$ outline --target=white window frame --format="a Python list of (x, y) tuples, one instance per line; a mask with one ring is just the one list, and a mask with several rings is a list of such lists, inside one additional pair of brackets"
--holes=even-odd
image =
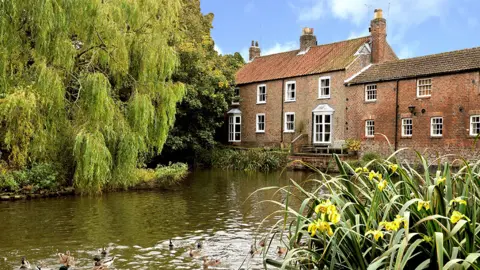
[[(261, 84), (257, 86), (257, 104), (266, 104), (267, 96), (267, 88), (266, 84)], [(260, 101), (260, 88), (263, 87), (265, 88), (265, 99), (264, 101)]]
[[(365, 120), (365, 137), (369, 138), (373, 138), (375, 133), (375, 120), (373, 119), (367, 119), (369, 120)], [(373, 127), (373, 131), (371, 135), (369, 133), (369, 127)]]
[[(368, 102), (373, 102), (377, 100), (378, 96), (378, 89), (377, 84), (368, 84), (366, 85), (365, 86), (365, 101)], [(369, 97), (368, 92), (373, 90), (374, 89), (369, 89), (369, 87), (371, 87), (374, 86), (375, 88), (375, 98), (369, 99)]]
[[(444, 132), (444, 124), (443, 117), (433, 117), (431, 118), (430, 127), (430, 133), (431, 137), (442, 137)], [(434, 123), (435, 119), (436, 121), (437, 119), (441, 119), (441, 134), (434, 134), (434, 124), (437, 125), (440, 123)]]
[[(256, 133), (265, 133), (266, 125), (266, 118), (265, 113), (259, 113), (257, 114), (256, 115)], [(259, 116), (263, 116), (263, 130), (259, 129), (260, 122), (259, 121)]]
[[(241, 114), (231, 114), (229, 117), (229, 121), (228, 140), (230, 142), (241, 142)], [(239, 132), (234, 131), (237, 124), (238, 125), (240, 126)], [(235, 138), (237, 133), (239, 134), (239, 138), (237, 141)], [(238, 119), (238, 123), (237, 121), (237, 117), (239, 117)]]
[[(312, 134), (314, 144), (330, 144), (332, 143), (333, 131), (333, 113), (327, 112), (329, 113), (314, 113), (313, 116), (314, 118), (312, 122), (313, 124), (313, 132), (312, 130), (313, 136)], [(323, 133), (321, 133), (321, 140), (319, 141), (317, 140), (317, 136), (316, 125), (321, 125), (322, 127)], [(325, 140), (325, 136), (327, 132), (325, 132), (325, 127), (329, 124), (330, 130), (328, 133), (330, 135), (328, 141)], [(316, 121), (316, 117), (321, 115), (322, 119), (322, 123), (317, 123)], [(330, 116), (330, 120), (328, 124), (326, 122), (325, 123), (325, 118), (327, 115)]]
[[(284, 133), (294, 133), (295, 131), (295, 112), (287, 112), (285, 113), (284, 124)], [(289, 115), (293, 115), (293, 129), (288, 129), (288, 123), (291, 123), (288, 121), (288, 117)]]
[[(287, 81), (285, 84), (285, 102), (292, 102), (296, 101), (296, 89), (297, 89), (296, 85), (296, 81)], [(289, 91), (289, 85), (294, 85), (294, 89), (293, 91)], [(294, 98), (292, 99), (289, 94), (290, 93), (294, 92)]]
[[(239, 105), (240, 101), (239, 103), (240, 93), (240, 87), (235, 87), (234, 90), (234, 99), (239, 99), (236, 101), (232, 101), (232, 105)], [(238, 89), (238, 95), (235, 94), (235, 93)]]
[[(403, 118), (402, 121), (402, 137), (412, 137), (413, 133), (413, 118)], [(406, 134), (406, 127), (409, 126), (410, 126), (410, 133), (412, 134)], [(406, 123), (409, 119), (410, 123)]]
[[(324, 76), (319, 78), (318, 99), (329, 99), (331, 96), (331, 85), (332, 81), (330, 76)], [(328, 87), (322, 87), (322, 81), (324, 80), (328, 80), (329, 82), (329, 83)], [(322, 90), (324, 89), (328, 89), (328, 95), (322, 95)]]
[[(420, 98), (431, 97), (432, 87), (432, 79), (430, 78), (424, 78), (420, 79), (417, 79), (417, 98)], [(430, 87), (430, 94), (422, 95), (420, 95), (420, 87), (423, 86), (427, 86), (429, 85)], [(427, 81), (429, 80), (430, 83), (429, 84), (423, 83), (425, 84), (420, 84), (420, 82)]]
[[(470, 118), (470, 136), (478, 136), (480, 133), (479, 131), (479, 133), (475, 133), (474, 130), (475, 130), (474, 126), (475, 124), (480, 126), (480, 115), (471, 115)], [(473, 118), (478, 118), (478, 122), (473, 122)]]

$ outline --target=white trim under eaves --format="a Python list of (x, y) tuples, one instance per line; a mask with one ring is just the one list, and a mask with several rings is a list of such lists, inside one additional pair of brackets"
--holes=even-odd
[(368, 69), (373, 65), (371, 64), (369, 64), (369, 65), (363, 68), (358, 72), (353, 75), (349, 78), (344, 81), (344, 83), (348, 83), (349, 82), (362, 73)]

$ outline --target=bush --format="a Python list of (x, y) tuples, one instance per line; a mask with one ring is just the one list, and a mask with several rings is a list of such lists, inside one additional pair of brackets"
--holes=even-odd
[(37, 163), (39, 164), (34, 164), (29, 168), (18, 170), (9, 170), (5, 164), (0, 164), (0, 189), (8, 191), (18, 191), (21, 187), (28, 191), (47, 190), (56, 190), (61, 184), (61, 178), (59, 177), (57, 168), (53, 165), (48, 163)]
[(153, 185), (159, 187), (164, 187), (173, 185), (178, 183), (185, 178), (188, 174), (188, 165), (184, 163), (174, 163), (167, 166), (160, 165), (155, 169), (137, 169), (137, 176), (140, 183), (145, 183)]
[(268, 172), (284, 168), (288, 162), (288, 152), (275, 150), (255, 149), (230, 149), (214, 149), (212, 155), (212, 166), (216, 167), (236, 170)]
[[(293, 266), (299, 269), (443, 269), (479, 269), (480, 226), (480, 162), (466, 163), (457, 172), (452, 172), (450, 164), (446, 163), (432, 175), (425, 159), (420, 156), (420, 161), (423, 166), (421, 173), (406, 165), (392, 162), (394, 157), (378, 161), (379, 170), (373, 170), (369, 166), (354, 168), (335, 157), (341, 175), (333, 176), (322, 174), (322, 179), (313, 181), (322, 187), (310, 192), (292, 180), (293, 188), (282, 188), (279, 192), (286, 193), (280, 202), (269, 201), (281, 206), (274, 216), (281, 212), (285, 218), (278, 221), (276, 227), (281, 225), (281, 229), (287, 229), (288, 240), (286, 244), (288, 252), (283, 262), (267, 259), (266, 262), (273, 265)], [(286, 197), (298, 196), (300, 208), (295, 210)], [(317, 192), (321, 189), (329, 192)], [(272, 238), (279, 233), (273, 233)]]

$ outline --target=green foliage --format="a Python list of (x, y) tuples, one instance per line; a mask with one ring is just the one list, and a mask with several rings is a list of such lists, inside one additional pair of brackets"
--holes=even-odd
[(9, 170), (3, 162), (3, 165), (0, 164), (0, 190), (17, 191), (22, 188), (28, 191), (47, 190), (56, 190), (59, 185), (63, 183), (63, 179), (58, 172), (58, 166), (47, 163), (42, 163), (34, 164), (29, 168), (25, 168), (21, 170)]
[(214, 167), (228, 169), (250, 171), (258, 171), (267, 172), (277, 170), (285, 167), (288, 162), (288, 152), (272, 150), (256, 149), (250, 149), (246, 150), (240, 149), (232, 149), (224, 148), (226, 149), (214, 148), (212, 154), (212, 166)]
[[(278, 221), (276, 225), (288, 230), (286, 244), (289, 249), (282, 266), (303, 269), (445, 269), (479, 269), (480, 239), (477, 235), (480, 230), (480, 217), (477, 213), (480, 208), (480, 161), (472, 162), (461, 161), (463, 165), (456, 172), (452, 172), (450, 163), (446, 163), (439, 167), (435, 175), (430, 175), (427, 161), (419, 154), (420, 162), (424, 165), (423, 172), (418, 172), (407, 164), (394, 163), (395, 154), (386, 159), (378, 160), (379, 170), (372, 170), (369, 163), (364, 167), (353, 168), (335, 156), (341, 174), (336, 176), (321, 174), (323, 179), (313, 180), (317, 184), (314, 190), (306, 190), (292, 179), (292, 186), (281, 188), (282, 198), (292, 198), (278, 202), (272, 200), (268, 201), (281, 207), (273, 216), (284, 215), (284, 219)], [(300, 209), (295, 209), (292, 204), (293, 198), (299, 199)]]
[(382, 157), (378, 154), (374, 152), (366, 152), (362, 157), (362, 161), (366, 163), (370, 162), (371, 161), (378, 160), (382, 160)]
[(183, 9), (181, 0), (108, 1), (88, 0), (25, 0), (25, 1), (0, 1), (0, 111), (0, 150), (8, 156), (9, 166), (21, 170), (35, 163), (59, 163), (63, 174), (73, 176), (75, 187), (86, 192), (99, 192), (106, 187), (125, 187), (136, 183), (135, 171), (145, 160), (161, 151), (167, 138), (169, 130), (174, 124), (177, 103), (185, 96), (185, 87), (177, 80), (173, 81), (172, 76), (179, 64), (178, 48), (185, 37), (179, 29), (180, 13)]
[(165, 187), (173, 185), (178, 183), (186, 177), (188, 173), (188, 165), (184, 163), (174, 163), (167, 166), (160, 165), (155, 169), (138, 169), (137, 174), (139, 181), (144, 183), (155, 182), (155, 186)]
[(210, 34), (213, 18), (213, 14), (202, 15), (199, 0), (183, 0), (182, 16), (179, 22), (183, 30), (179, 33), (182, 37), (177, 44), (177, 49), (180, 59), (180, 65), (173, 76), (173, 80), (183, 83), (188, 91), (182, 102), (177, 105), (177, 120), (174, 127), (168, 137), (165, 154), (191, 157), (203, 149), (211, 149), (215, 144), (215, 135), (217, 130), (224, 122), (224, 115), (233, 99), (235, 73), (244, 63), (243, 58), (237, 53), (233, 55), (220, 55), (214, 49), (214, 42)]

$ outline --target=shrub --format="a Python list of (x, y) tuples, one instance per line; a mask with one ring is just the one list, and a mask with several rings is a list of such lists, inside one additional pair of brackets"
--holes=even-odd
[(185, 178), (188, 174), (188, 165), (184, 163), (174, 163), (167, 166), (160, 165), (155, 169), (137, 169), (137, 177), (140, 183), (145, 183), (153, 185), (157, 187), (164, 187), (173, 185), (178, 183)]
[(55, 190), (62, 184), (61, 179), (59, 176), (57, 168), (52, 164), (46, 163), (39, 163), (37, 164), (33, 164), (30, 168), (26, 168), (21, 170), (9, 170), (5, 164), (0, 165), (0, 188), (9, 191), (16, 191), (23, 188), (30, 191), (45, 190)]
[(236, 170), (268, 172), (284, 168), (288, 162), (288, 152), (276, 150), (269, 150), (256, 148), (256, 149), (227, 149), (214, 149), (212, 155), (212, 166), (216, 167)]
[(361, 143), (360, 140), (354, 139), (347, 139), (345, 142), (347, 146), (348, 149), (352, 151), (359, 151), (361, 147)]
[[(292, 180), (293, 187), (282, 188), (278, 191), (285, 193), (280, 202), (270, 200), (281, 208), (272, 217), (282, 213), (285, 217), (275, 225), (288, 230), (286, 244), (288, 252), (283, 262), (266, 259), (267, 263), (287, 268), (291, 266), (301, 269), (463, 269), (470, 267), (479, 270), (480, 226), (480, 161), (473, 163), (464, 162), (464, 166), (454, 173), (447, 162), (432, 176), (425, 159), (419, 155), (423, 168), (421, 173), (406, 165), (392, 162), (394, 156), (378, 161), (379, 170), (372, 170), (370, 166), (354, 168), (335, 157), (341, 175), (333, 176), (322, 174), (322, 179), (313, 181), (322, 187), (312, 191), (307, 190)], [(299, 197), (300, 209), (294, 209), (290, 198)], [(278, 233), (273, 233), (272, 239)], [(329, 192), (318, 192), (324, 190)]]

